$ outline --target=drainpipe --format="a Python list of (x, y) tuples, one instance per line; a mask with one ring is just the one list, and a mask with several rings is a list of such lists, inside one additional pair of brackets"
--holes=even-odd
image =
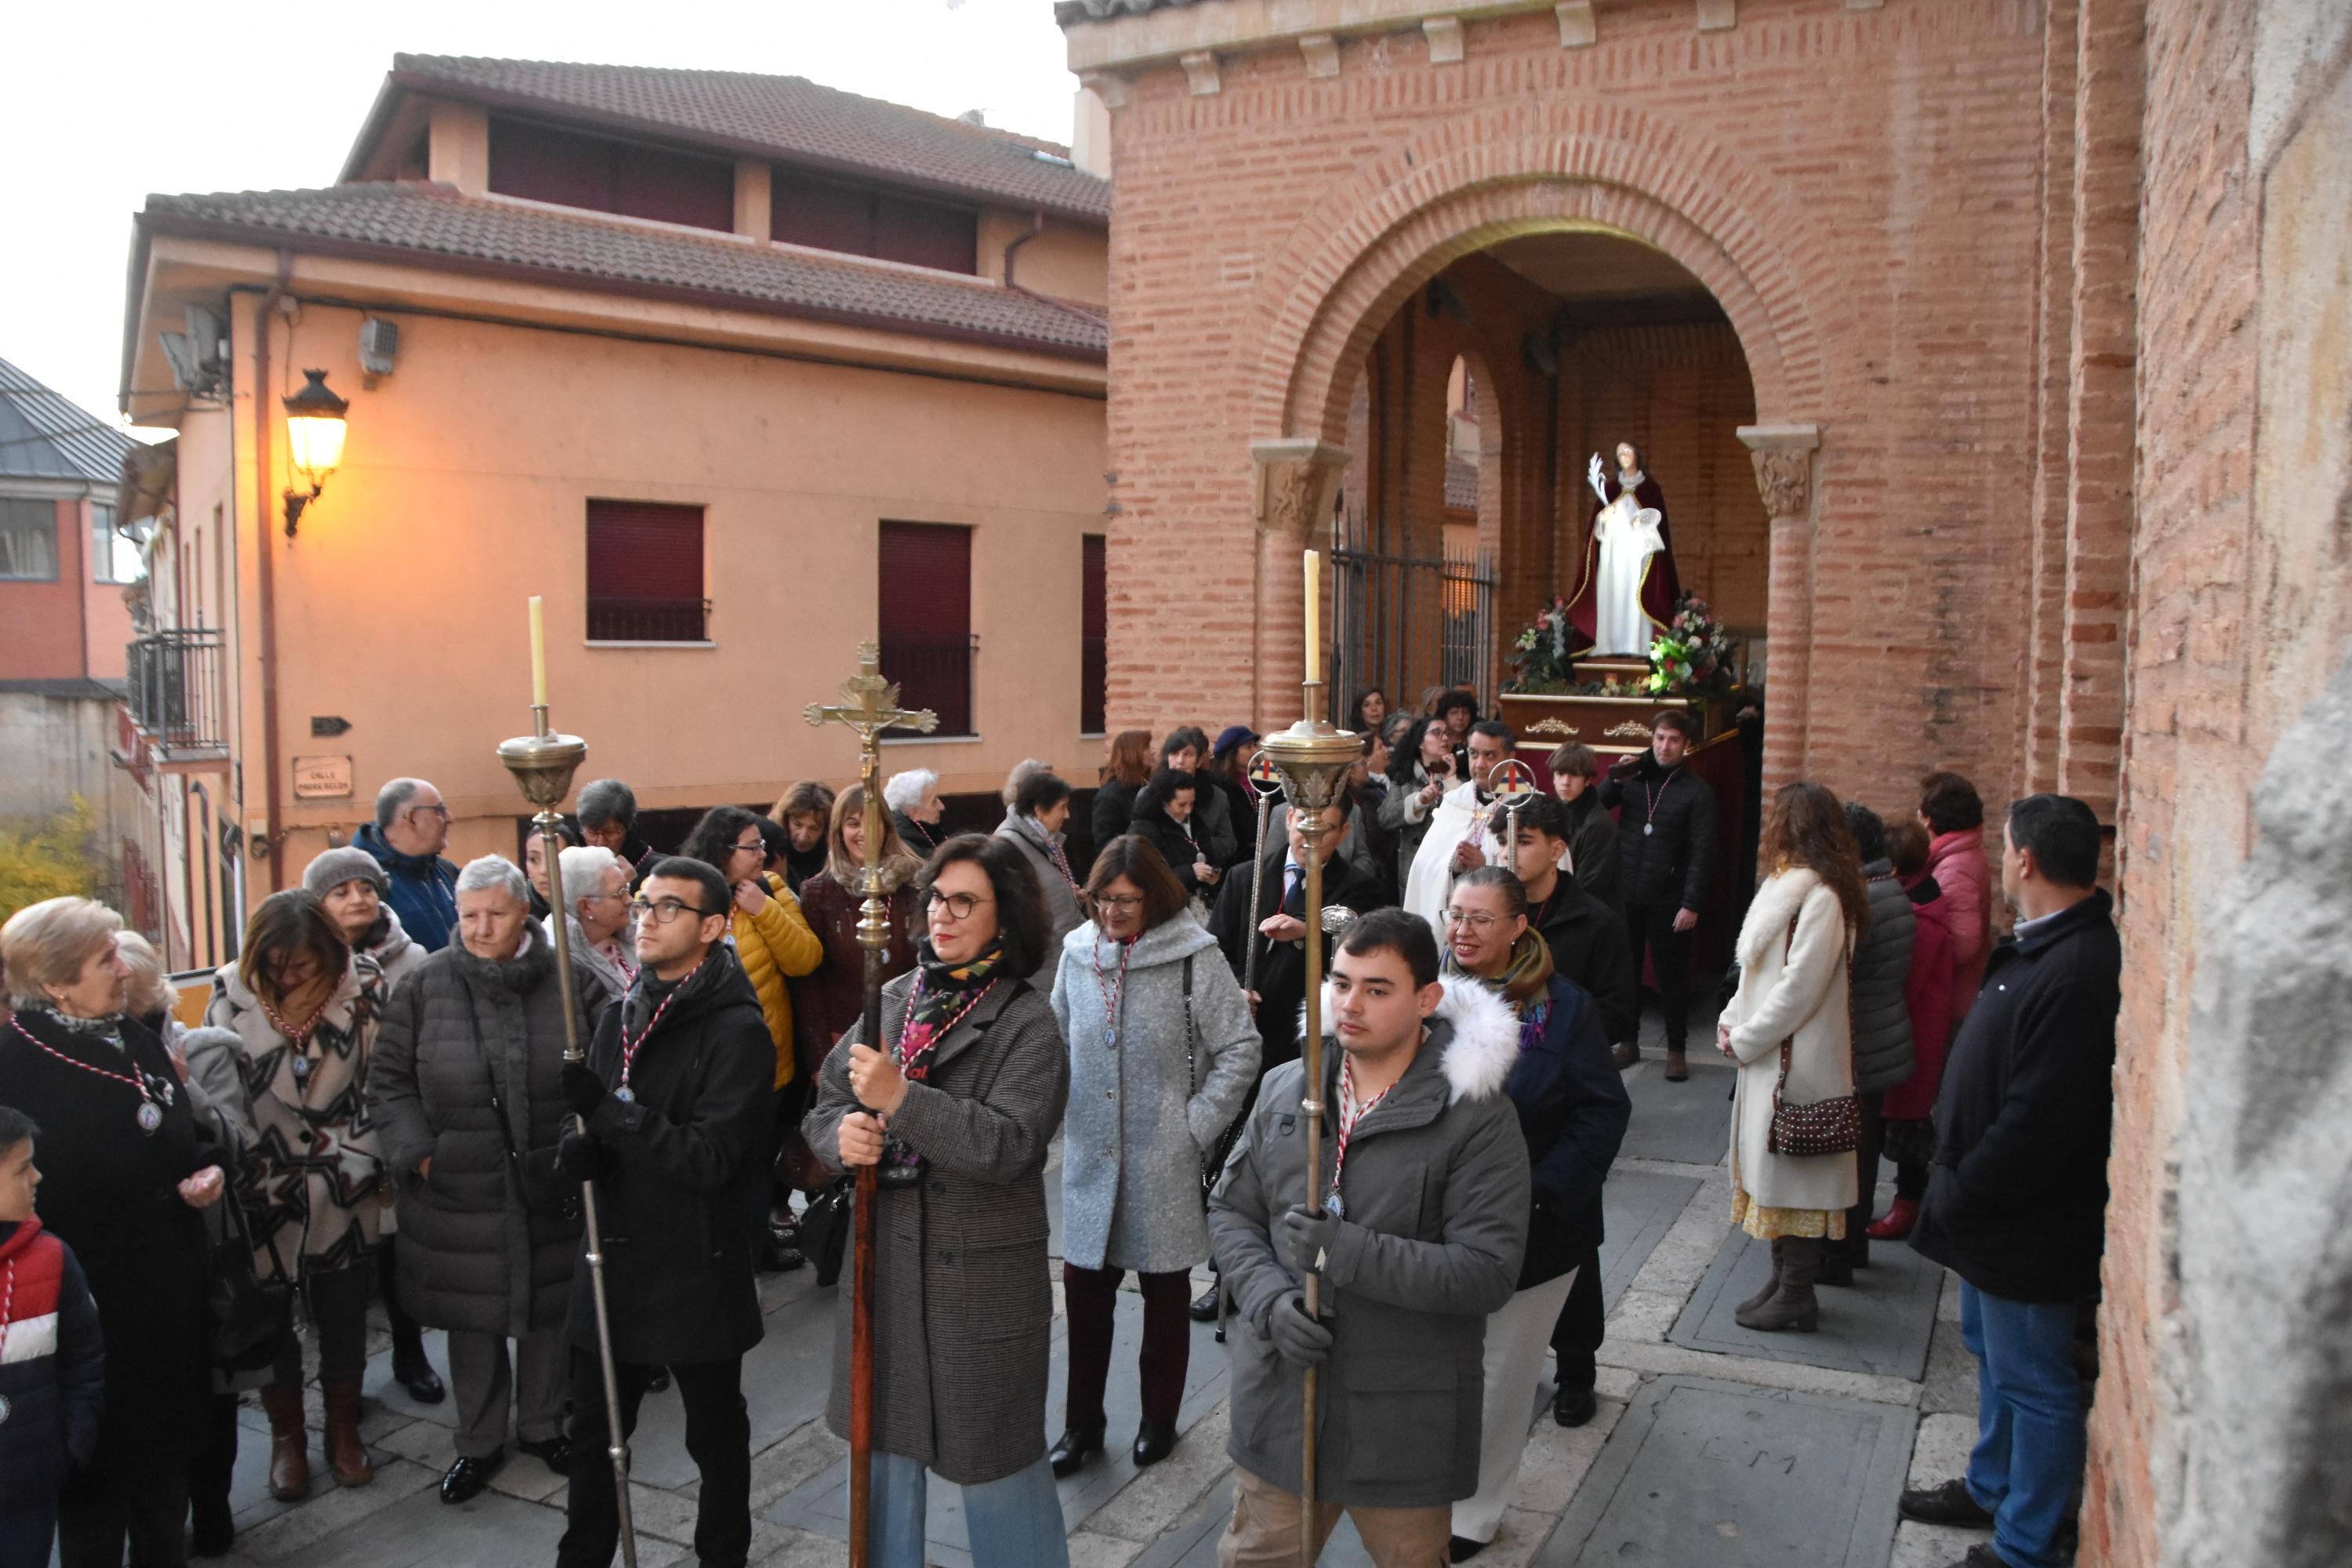
[(1100, 315), (1020, 285), (1015, 279), (1016, 254), (1023, 247), (1041, 235), (1045, 226), (1045, 215), (1041, 210), (1034, 212), (1031, 230), (1017, 237), (1006, 246), (1003, 254), (1003, 283), (1009, 290), (1097, 326), (1103, 325), (1104, 318)]
[(270, 365), (270, 314), (290, 284), (291, 251), (282, 247), (278, 251), (276, 279), (257, 307), (253, 404), (257, 556), (265, 781), (265, 811), (269, 824), (266, 842), (273, 889), (284, 886), (284, 827), (280, 821), (281, 795), (275, 614), (275, 583), (270, 453), (271, 421), (268, 402)]

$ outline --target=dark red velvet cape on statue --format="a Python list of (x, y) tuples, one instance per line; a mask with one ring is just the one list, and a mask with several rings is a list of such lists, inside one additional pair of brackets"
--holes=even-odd
[[(1643, 610), (1655, 624), (1653, 637), (1671, 622), (1680, 589), (1662, 489), (1645, 472), (1633, 491), (1638, 508), (1654, 509), (1659, 513), (1658, 531), (1664, 549), (1649, 558), (1640, 595)], [(1597, 621), (1595, 599), (1598, 572), (1597, 519), (1608, 501), (1594, 505), (1589, 519), (1580, 574), (1567, 612), (1571, 630), (1570, 652), (1572, 658), (1592, 654)], [(1623, 488), (1613, 472), (1603, 481), (1609, 502), (1614, 502)], [(1647, 647), (1639, 650), (1605, 650), (1647, 653)]]

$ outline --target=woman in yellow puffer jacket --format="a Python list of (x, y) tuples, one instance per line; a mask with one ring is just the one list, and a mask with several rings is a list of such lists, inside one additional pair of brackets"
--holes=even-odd
[(745, 971), (754, 986), (777, 1056), (774, 1086), (782, 1091), (794, 1078), (793, 1027), (786, 980), (811, 974), (823, 958), (822, 945), (782, 878), (763, 873), (765, 845), (755, 813), (740, 806), (724, 805), (709, 811), (689, 835), (681, 853), (715, 867), (733, 890), (730, 933)]

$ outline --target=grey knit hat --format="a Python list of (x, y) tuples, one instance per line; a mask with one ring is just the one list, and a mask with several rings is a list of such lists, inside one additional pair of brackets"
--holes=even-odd
[(365, 879), (374, 884), (380, 898), (389, 896), (389, 879), (377, 860), (364, 850), (353, 846), (327, 849), (311, 860), (303, 874), (303, 887), (315, 897), (322, 897), (331, 889), (352, 879)]

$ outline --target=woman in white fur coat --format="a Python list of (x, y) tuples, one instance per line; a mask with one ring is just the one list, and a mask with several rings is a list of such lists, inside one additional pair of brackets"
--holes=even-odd
[(1867, 895), (1857, 853), (1838, 800), (1821, 784), (1800, 781), (1779, 791), (1759, 847), (1769, 875), (1748, 908), (1736, 949), (1741, 974), (1737, 994), (1718, 1022), (1717, 1047), (1740, 1067), (1732, 1121), (1733, 1223), (1773, 1246), (1774, 1272), (1765, 1289), (1740, 1305), (1735, 1320), (1751, 1330), (1814, 1331), (1819, 1319), (1814, 1291), (1824, 1240), (1843, 1237), (1845, 1210), (1856, 1202), (1857, 1168), (1854, 1152), (1799, 1158), (1769, 1152), (1769, 1134), (1783, 1040), (1790, 1046), (1785, 1100), (1800, 1106), (1849, 1095), (1853, 1089), (1849, 992), (1852, 947), (1867, 918)]

